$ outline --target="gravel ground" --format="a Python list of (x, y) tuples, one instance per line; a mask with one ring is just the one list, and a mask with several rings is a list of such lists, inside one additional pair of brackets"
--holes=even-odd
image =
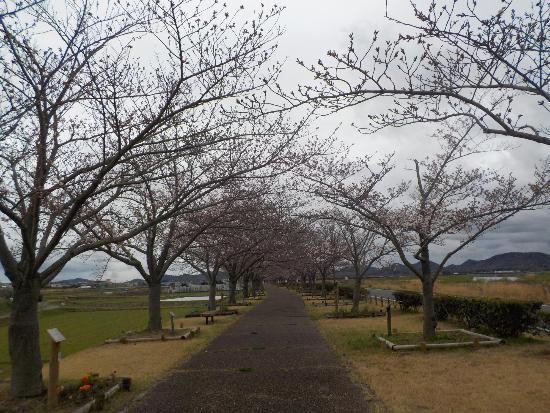
[(302, 300), (288, 291), (275, 287), (269, 287), (266, 299), (219, 336), (202, 352), (193, 357), (152, 388), (142, 399), (127, 408), (127, 412), (318, 412), (368, 412), (368, 405), (359, 387), (352, 383), (343, 367), (307, 315)]

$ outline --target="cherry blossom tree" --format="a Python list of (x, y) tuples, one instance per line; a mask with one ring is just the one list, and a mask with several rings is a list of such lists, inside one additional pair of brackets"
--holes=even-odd
[[(449, 259), (458, 252), (478, 239), (483, 234), (523, 210), (545, 205), (549, 202), (550, 178), (548, 163), (536, 170), (534, 182), (528, 185), (520, 185), (512, 175), (504, 175), (487, 168), (467, 168), (463, 161), (469, 156), (479, 152), (479, 147), (471, 135), (471, 128), (461, 124), (457, 127), (441, 131), (440, 139), (442, 150), (435, 156), (413, 161), (413, 183), (405, 182), (395, 187), (383, 188), (384, 181), (394, 168), (390, 156), (376, 162), (371, 157), (350, 161), (340, 158), (334, 158), (325, 165), (317, 164), (307, 172), (306, 188), (330, 203), (354, 212), (363, 219), (369, 228), (390, 241), (401, 260), (422, 282), (424, 318), (423, 333), (425, 338), (433, 337), (436, 326), (433, 299), (433, 286)], [(443, 251), (441, 261), (433, 271), (430, 265), (430, 251), (434, 245)], [(411, 256), (420, 262), (420, 269), (415, 266)]]
[[(216, 308), (215, 300), (219, 272), (225, 270), (229, 279), (230, 289), (229, 303), (236, 303), (236, 286), (239, 279), (255, 265), (258, 260), (258, 247), (261, 242), (253, 236), (257, 227), (254, 218), (258, 217), (259, 212), (250, 207), (257, 207), (264, 192), (258, 187), (254, 187), (251, 181), (251, 186), (245, 190), (237, 184), (229, 186), (225, 189), (229, 195), (226, 202), (216, 207), (218, 211), (215, 224), (198, 236), (194, 242), (182, 253), (182, 259), (195, 270), (206, 276), (209, 286), (209, 299), (208, 306), (211, 311)], [(239, 196), (234, 196), (238, 192)]]
[[(388, 126), (398, 127), (413, 123), (434, 122), (459, 118), (472, 120), (484, 133), (512, 137), (550, 145), (550, 124), (548, 120), (550, 105), (550, 4), (546, 1), (526, 2), (517, 9), (518, 2), (507, 0), (492, 4), (493, 12), (486, 13), (487, 4), (473, 0), (432, 0), (425, 8), (411, 2), (416, 21), (400, 21), (388, 13), (389, 23), (395, 22), (402, 32), (397, 39), (388, 40), (383, 33), (375, 32), (368, 42), (360, 45), (352, 34), (347, 49), (341, 52), (332, 50), (317, 65), (307, 66), (305, 62), (299, 61), (316, 79), (316, 83), (303, 85), (296, 94), (287, 97), (294, 105), (304, 101), (313, 102), (331, 112), (373, 101), (389, 103), (389, 110), (367, 115), (368, 123), (359, 127), (363, 132), (372, 133)], [(399, 1), (388, 1), (388, 9), (398, 5)]]
[(356, 213), (345, 211), (337, 211), (330, 213), (334, 218), (342, 235), (343, 243), (342, 258), (351, 263), (354, 271), (354, 285), (352, 307), (352, 312), (359, 312), (362, 279), (370, 268), (384, 257), (390, 254), (394, 251), (391, 244), (388, 239), (381, 235), (382, 231), (368, 227), (374, 225), (369, 221), (365, 227), (365, 221)]
[[(226, 250), (230, 245), (227, 240), (226, 232), (234, 229), (232, 222), (230, 218), (230, 214), (218, 213), (219, 219), (207, 230), (202, 232), (184, 252), (181, 258), (190, 266), (195, 270), (206, 277), (209, 285), (209, 289), (208, 310), (216, 310), (216, 294), (218, 277), (228, 256)], [(212, 214), (212, 208), (208, 211)]]
[(277, 216), (273, 208), (266, 199), (254, 198), (240, 203), (234, 212), (235, 216), (234, 220), (235, 228), (229, 235), (230, 239), (226, 249), (226, 254), (223, 266), (228, 275), (230, 287), (229, 303), (236, 304), (236, 287), (238, 282), (242, 280), (244, 298), (248, 298), (248, 285), (249, 281), (259, 269), (272, 249), (274, 240), (277, 236)]
[[(9, 350), (12, 367), (11, 390), (14, 396), (27, 397), (41, 395), (42, 384), (37, 305), (41, 288), (55, 278), (70, 260), (79, 255), (132, 237), (168, 217), (168, 213), (116, 237), (97, 239), (87, 223), (125, 193), (127, 185), (135, 185), (144, 180), (130, 165), (148, 156), (164, 157), (167, 149), (157, 152), (159, 143), (169, 144), (171, 155), (201, 147), (204, 138), (213, 134), (223, 135), (224, 128), (249, 122), (264, 116), (256, 96), (279, 71), (278, 64), (268, 65), (280, 33), (276, 22), (281, 9), (260, 10), (247, 18), (243, 9), (233, 10), (215, 1), (145, 2), (128, 5), (111, 1), (104, 5), (80, 0), (68, 2), (40, 1), (0, 19), (0, 184), (0, 262), (14, 288), (14, 299), (9, 322)], [(240, 110), (238, 100), (246, 98), (257, 103), (254, 109)], [(157, 53), (152, 62), (144, 55), (145, 45)], [(183, 146), (177, 143), (183, 135), (187, 137)], [(147, 174), (147, 180), (154, 174), (153, 167)]]
[(336, 223), (331, 220), (321, 219), (315, 222), (312, 226), (312, 256), (315, 266), (321, 278), (322, 297), (326, 298), (326, 279), (334, 265), (342, 258), (343, 250), (343, 241), (342, 234)]
[[(158, 330), (162, 328), (160, 305), (161, 283), (169, 268), (176, 263), (198, 236), (211, 225), (215, 225), (218, 218), (216, 214), (231, 215), (236, 223), (253, 210), (238, 210), (240, 200), (261, 194), (251, 189), (257, 181), (263, 181), (287, 172), (315, 154), (307, 152), (315, 146), (303, 147), (298, 140), (304, 138), (300, 132), (301, 124), (289, 123), (279, 116), (276, 121), (262, 122), (256, 118), (251, 126), (244, 122), (208, 138), (203, 138), (200, 148), (192, 147), (188, 152), (178, 151), (174, 157), (169, 156), (171, 147), (166, 147), (167, 156), (166, 165), (159, 165), (157, 157), (150, 157), (149, 166), (160, 178), (152, 178), (126, 192), (120, 200), (118, 209), (113, 213), (112, 208), (106, 214), (97, 214), (93, 223), (94, 233), (97, 239), (117, 239), (119, 234), (124, 234), (140, 227), (147, 227), (144, 231), (133, 237), (118, 243), (107, 244), (97, 249), (112, 257), (135, 268), (149, 286), (149, 329)], [(139, 170), (135, 173), (143, 178), (148, 174), (143, 161), (133, 167)], [(224, 203), (224, 208), (214, 208), (213, 216), (200, 212)], [(249, 188), (245, 191), (238, 187), (237, 182), (247, 182)], [(239, 248), (244, 248), (245, 242), (238, 242)], [(200, 211), (198, 220), (194, 214)], [(227, 221), (228, 217), (224, 216), (223, 221)]]

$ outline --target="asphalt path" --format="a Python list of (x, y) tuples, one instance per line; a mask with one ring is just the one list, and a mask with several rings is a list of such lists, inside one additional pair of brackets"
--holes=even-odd
[(266, 298), (259, 304), (209, 344), (206, 349), (193, 357), (148, 391), (143, 398), (125, 410), (131, 412), (278, 412), (369, 412), (369, 406), (361, 389), (351, 381), (346, 371), (307, 315), (302, 299), (287, 290), (268, 285)]

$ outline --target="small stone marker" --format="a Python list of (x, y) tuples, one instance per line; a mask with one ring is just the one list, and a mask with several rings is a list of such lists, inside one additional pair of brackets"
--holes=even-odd
[(58, 405), (58, 381), (59, 375), (60, 343), (66, 340), (65, 338), (57, 328), (55, 328), (46, 330), (51, 340), (51, 353), (49, 365), (48, 397), (48, 407), (54, 407)]
[(175, 329), (174, 322), (175, 314), (173, 312), (169, 312), (170, 319), (171, 323), (171, 331), (173, 335), (175, 333)]

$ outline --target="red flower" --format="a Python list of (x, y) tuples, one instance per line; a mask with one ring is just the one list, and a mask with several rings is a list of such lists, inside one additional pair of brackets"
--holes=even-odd
[(86, 392), (90, 390), (91, 389), (91, 385), (90, 384), (86, 384), (82, 386), (79, 389), (79, 391), (84, 392)]

